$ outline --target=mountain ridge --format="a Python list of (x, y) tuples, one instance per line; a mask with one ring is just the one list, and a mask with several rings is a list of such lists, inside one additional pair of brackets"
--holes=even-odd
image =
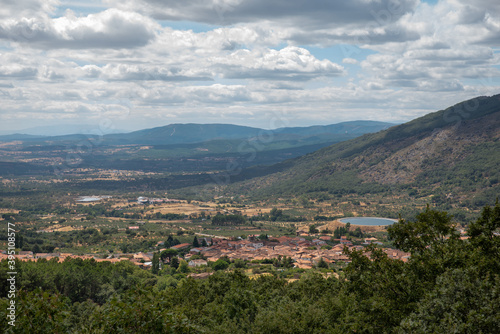
[(90, 140), (105, 145), (168, 145), (201, 143), (213, 140), (234, 139), (257, 139), (265, 137), (265, 140), (292, 140), (316, 137), (317, 141), (325, 142), (331, 139), (338, 140), (335, 136), (350, 135), (345, 137), (350, 139), (351, 135), (358, 135), (383, 129), (395, 125), (391, 123), (374, 121), (350, 121), (327, 125), (321, 125), (305, 127), (288, 127), (272, 130), (229, 124), (214, 124), (178, 123), (125, 133), (100, 135), (94, 134), (76, 134), (56, 136), (35, 136), (19, 134), (14, 135), (0, 136), (0, 141), (7, 141), (13, 138), (20, 140), (53, 142)]
[[(234, 193), (249, 191), (261, 196), (288, 196), (308, 194), (312, 197), (325, 193), (329, 194), (402, 192), (415, 188), (417, 193), (423, 196), (434, 193), (442, 196), (455, 197), (457, 202), (465, 200), (468, 194), (482, 196), (486, 192), (498, 192), (498, 182), (500, 159), (500, 94), (489, 97), (482, 96), (462, 102), (450, 107), (376, 133), (366, 134), (356, 138), (332, 145), (289, 161), (285, 161), (261, 171), (265, 176), (253, 178), (246, 180), (245, 172), (233, 179), (237, 182), (228, 189)], [(269, 173), (274, 169), (276, 173)]]

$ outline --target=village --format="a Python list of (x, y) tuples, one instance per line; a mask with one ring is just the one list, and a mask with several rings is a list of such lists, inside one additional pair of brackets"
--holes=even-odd
[[(377, 243), (376, 238), (366, 238), (363, 245), (354, 245), (344, 236), (334, 241), (340, 243), (330, 246), (332, 240), (330, 236), (320, 236), (316, 239), (310, 240), (300, 236), (294, 237), (282, 236), (275, 238), (269, 237), (265, 240), (261, 240), (258, 235), (251, 235), (246, 239), (238, 238), (234, 240), (222, 237), (201, 237), (196, 239), (200, 244), (206, 246), (193, 247), (193, 243), (183, 243), (171, 247), (180, 258), (186, 261), (190, 268), (208, 266), (210, 262), (215, 262), (222, 258), (233, 261), (238, 259), (253, 263), (261, 263), (266, 260), (290, 258), (293, 267), (303, 269), (311, 269), (317, 266), (322, 260), (329, 265), (337, 263), (349, 263), (351, 259), (344, 253), (344, 248), (351, 250), (362, 250), (371, 243)], [(41, 259), (63, 262), (67, 259), (95, 260), (97, 262), (105, 262), (116, 263), (122, 261), (128, 261), (144, 269), (151, 269), (154, 252), (145, 252), (113, 254), (103, 258), (94, 254), (78, 255), (67, 253), (34, 253), (30, 251), (21, 251), (14, 257), (21, 261), (37, 261)], [(389, 258), (396, 260), (408, 261), (410, 254), (396, 249), (382, 248)], [(158, 242), (159, 254), (168, 248), (161, 248), (164, 242)], [(5, 251), (0, 256), (0, 260), (9, 258)]]

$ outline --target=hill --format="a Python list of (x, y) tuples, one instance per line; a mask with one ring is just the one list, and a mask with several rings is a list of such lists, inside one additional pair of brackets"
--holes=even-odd
[[(271, 138), (275, 140), (288, 140), (310, 138), (319, 138), (323, 141), (333, 138), (344, 137), (348, 138), (367, 133), (376, 132), (394, 125), (390, 123), (373, 121), (353, 121), (323, 126), (295, 127), (288, 127), (271, 130), (228, 124), (175, 124), (136, 131), (128, 133), (108, 134), (98, 138), (100, 144), (115, 145), (137, 144), (142, 145), (170, 145), (200, 143), (214, 140), (235, 139), (246, 139), (262, 137)], [(66, 141), (78, 141), (83, 139), (97, 137), (96, 135), (81, 133), (50, 136), (38, 136), (19, 134), (0, 136), (0, 141), (18, 140), (55, 142)]]
[(34, 135), (24, 134), (14, 133), (16, 134), (4, 135), (0, 135), (0, 142), (17, 141), (29, 140), (36, 139), (43, 139), (43, 136)]
[[(330, 125), (269, 130), (225, 124), (176, 124), (128, 133), (99, 136), (80, 134), (37, 138), (23, 135), (7, 136), (3, 137), (5, 144), (0, 147), (0, 158), (13, 163), (20, 162), (36, 165), (53, 165), (72, 157), (77, 159), (70, 164), (63, 163), (65, 169), (77, 168), (133, 170), (152, 172), (184, 173), (221, 171), (226, 169), (228, 165), (238, 165), (240, 169), (258, 165), (270, 165), (312, 152), (334, 143), (354, 138), (368, 132), (378, 131), (393, 125), (389, 123), (366, 121), (354, 121)], [(13, 168), (4, 171), (0, 170), (1, 175), (10, 175)], [(31, 169), (21, 168), (21, 174)]]
[[(410, 202), (418, 199), (451, 208), (457, 206), (469, 205), (476, 207), (483, 205), (499, 194), (500, 160), (500, 94), (489, 97), (480, 97), (463, 102), (451, 107), (377, 133), (369, 134), (324, 148), (313, 153), (260, 170), (248, 170), (232, 179), (240, 182), (229, 187), (228, 191), (234, 193), (249, 193), (258, 197), (286, 196), (290, 197), (305, 196), (311, 199), (328, 199), (341, 196), (352, 195), (366, 200), (389, 196)], [(266, 176), (252, 177), (259, 174)]]

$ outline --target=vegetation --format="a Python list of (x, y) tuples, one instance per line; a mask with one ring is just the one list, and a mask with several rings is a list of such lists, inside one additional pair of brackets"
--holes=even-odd
[[(168, 267), (163, 267), (157, 274), (140, 269), (126, 261), (113, 264), (91, 260), (67, 260), (61, 263), (56, 260), (17, 263), (19, 288), (18, 313), (24, 315), (17, 318), (15, 328), (7, 325), (5, 315), (0, 316), (1, 326), (8, 333), (135, 333), (147, 330), (152, 333), (312, 333), (316, 332), (343, 333), (349, 332), (368, 333), (471, 333), (494, 333), (500, 326), (500, 238), (497, 234), (500, 228), (500, 206), (498, 200), (494, 208), (485, 207), (479, 219), (469, 225), (468, 239), (463, 240), (458, 233), (449, 214), (428, 208), (419, 214), (414, 221), (402, 220), (389, 229), (389, 234), (396, 247), (412, 252), (411, 258), (406, 262), (390, 259), (387, 254), (374, 246), (367, 247), (368, 252), (354, 250), (347, 252), (352, 262), (342, 271), (339, 280), (330, 275), (328, 279), (318, 272), (305, 273), (298, 281), (287, 281), (276, 271), (252, 279), (240, 269), (228, 270), (229, 263), (222, 259), (213, 264), (216, 273), (205, 280), (186, 278), (182, 262), (176, 274)], [(7, 261), (2, 261), (0, 278), (5, 281), (7, 274)], [(290, 260), (283, 258), (276, 262), (276, 266), (286, 268)], [(5, 312), (8, 300), (1, 298), (0, 309)], [(6, 296), (8, 286), (2, 285), (1, 296)], [(324, 270), (325, 263), (320, 262), (318, 270)]]
[(236, 225), (240, 225), (245, 223), (246, 221), (245, 217), (240, 214), (231, 214), (227, 215), (217, 214), (212, 219), (212, 224), (215, 225), (223, 226)]

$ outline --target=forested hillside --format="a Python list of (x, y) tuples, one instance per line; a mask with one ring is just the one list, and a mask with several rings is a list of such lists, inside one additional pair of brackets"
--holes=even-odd
[[(438, 204), (460, 205), (465, 203), (471, 207), (479, 207), (485, 204), (488, 198), (499, 193), (500, 157), (500, 95), (489, 97), (479, 97), (374, 134), (368, 134), (355, 139), (333, 145), (310, 154), (258, 171), (264, 175), (233, 186), (229, 191), (235, 193), (250, 193), (256, 196), (293, 196), (297, 194), (305, 194), (313, 199), (327, 195), (336, 196), (351, 194), (363, 195), (368, 194), (395, 194), (415, 199), (428, 198)], [(255, 173), (251, 169), (234, 178), (244, 179)]]

